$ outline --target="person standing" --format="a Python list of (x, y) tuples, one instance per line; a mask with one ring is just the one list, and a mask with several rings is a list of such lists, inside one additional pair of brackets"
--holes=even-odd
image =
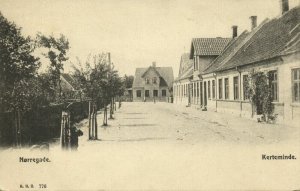
[(83, 132), (79, 129), (75, 128), (77, 127), (72, 127), (71, 130), (71, 150), (77, 150), (78, 148), (78, 137), (83, 135)]

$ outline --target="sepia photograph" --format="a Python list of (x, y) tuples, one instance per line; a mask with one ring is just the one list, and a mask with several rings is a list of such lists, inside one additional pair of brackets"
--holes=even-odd
[(0, 0), (0, 191), (69, 190), (232, 190), (262, 191), (279, 190), (300, 191), (300, 0), (98, 0)]

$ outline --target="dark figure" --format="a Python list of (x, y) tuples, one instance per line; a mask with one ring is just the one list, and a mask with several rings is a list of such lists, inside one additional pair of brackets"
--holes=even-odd
[(79, 129), (75, 128), (77, 127), (72, 127), (71, 130), (71, 149), (73, 150), (77, 150), (78, 146), (78, 137), (83, 135), (83, 132)]

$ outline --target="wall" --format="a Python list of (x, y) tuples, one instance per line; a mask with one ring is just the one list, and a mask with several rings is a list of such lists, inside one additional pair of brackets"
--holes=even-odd
[[(243, 75), (247, 75), (249, 71), (253, 69), (267, 72), (273, 70), (277, 70), (278, 74), (278, 101), (273, 102), (274, 108), (274, 112), (277, 116), (277, 123), (283, 123), (294, 126), (299, 126), (300, 122), (300, 102), (296, 103), (292, 101), (292, 69), (300, 68), (300, 54), (294, 54), (292, 55), (283, 57), (282, 59), (278, 58), (258, 63), (241, 68), (239, 71), (235, 70), (230, 70), (222, 72), (217, 74), (216, 79), (216, 94), (217, 98), (219, 97), (218, 86), (218, 79), (222, 79), (223, 87), (223, 92), (222, 90), (223, 98), (222, 100), (216, 99), (218, 100), (208, 100), (207, 109), (210, 110), (216, 110), (220, 112), (232, 113), (234, 115), (239, 115), (243, 117), (250, 118), (256, 113), (251, 110), (254, 110), (248, 100), (243, 100), (244, 95), (243, 88), (243, 84), (241, 80), (239, 87), (239, 100), (234, 100), (233, 78), (237, 76), (242, 78)], [(229, 79), (229, 99), (225, 101), (225, 88), (224, 81), (225, 77)], [(214, 79), (213, 77), (208, 75), (204, 75), (203, 82)]]
[[(184, 105), (188, 105), (189, 103), (189, 92), (188, 92), (190, 81), (187, 79), (183, 79), (185, 80), (178, 81), (174, 83), (173, 84), (173, 90), (174, 104)], [(187, 88), (186, 93), (184, 90)], [(186, 88), (183, 87), (185, 86)]]

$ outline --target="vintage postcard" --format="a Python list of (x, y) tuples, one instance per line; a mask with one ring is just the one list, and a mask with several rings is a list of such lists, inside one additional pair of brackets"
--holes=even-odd
[(114, 0), (0, 0), (0, 190), (32, 191), (37, 190), (292, 190), (300, 190), (300, 0)]

